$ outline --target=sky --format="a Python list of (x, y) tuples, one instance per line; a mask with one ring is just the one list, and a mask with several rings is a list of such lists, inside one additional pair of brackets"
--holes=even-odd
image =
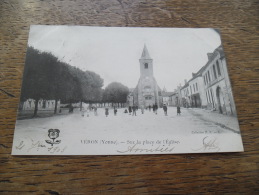
[(32, 25), (30, 29), (28, 44), (41, 51), (50, 52), (60, 60), (84, 70), (92, 71), (100, 75), (104, 80), (104, 87), (113, 82), (119, 82), (130, 88), (135, 88), (138, 82), (140, 75), (140, 65), (139, 61), (145, 44), (153, 61), (153, 66), (154, 76), (161, 90), (165, 87), (168, 91), (173, 91), (179, 84), (184, 85), (184, 79), (190, 80), (193, 73), (197, 72), (200, 68), (206, 64), (208, 60), (207, 53), (212, 53), (221, 44), (220, 35), (214, 29), (204, 28), (154, 28), (132, 27), (97, 27), (75, 26)]

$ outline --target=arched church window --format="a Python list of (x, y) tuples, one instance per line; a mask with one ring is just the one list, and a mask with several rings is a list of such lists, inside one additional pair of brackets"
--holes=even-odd
[(145, 65), (145, 69), (148, 69), (148, 63), (143, 64)]

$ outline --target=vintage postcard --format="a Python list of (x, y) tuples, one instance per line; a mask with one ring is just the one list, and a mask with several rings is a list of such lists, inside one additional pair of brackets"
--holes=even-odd
[(227, 68), (226, 59), (218, 30), (207, 28), (146, 28), (63, 26), (31, 25), (28, 44), (20, 101), (15, 129), (12, 152), (13, 155), (125, 155), (148, 154), (201, 153), (224, 152), (243, 152), (243, 147), (232, 90)]

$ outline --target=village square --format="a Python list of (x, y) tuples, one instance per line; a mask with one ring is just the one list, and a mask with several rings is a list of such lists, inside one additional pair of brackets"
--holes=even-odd
[[(85, 129), (93, 129), (93, 132), (99, 131), (108, 133), (120, 131), (122, 133), (131, 131), (131, 133), (147, 132), (163, 132), (181, 134), (205, 134), (209, 133), (213, 134), (218, 133), (239, 133), (238, 122), (236, 118), (236, 112), (226, 65), (225, 57), (221, 46), (215, 49), (213, 53), (208, 53), (208, 62), (199, 69), (196, 73), (192, 73), (192, 77), (182, 85), (177, 86), (175, 90), (170, 92), (166, 90), (166, 86), (162, 89), (158, 86), (153, 69), (154, 63), (145, 44), (139, 60), (140, 76), (137, 86), (129, 89), (126, 95), (125, 102), (96, 102), (92, 101), (91, 103), (83, 102), (63, 103), (59, 100), (47, 100), (39, 99), (37, 109), (37, 117), (30, 118), (35, 111), (35, 100), (30, 98), (21, 103), (18, 115), (18, 119), (16, 127), (21, 133), (24, 131), (30, 131), (30, 123), (43, 129), (54, 128), (65, 129), (72, 124), (72, 128)], [(56, 114), (53, 113), (54, 109), (56, 109)]]

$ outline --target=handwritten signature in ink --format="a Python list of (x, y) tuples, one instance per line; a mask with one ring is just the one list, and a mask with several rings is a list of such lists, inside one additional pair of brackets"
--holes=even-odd
[(194, 149), (194, 151), (209, 151), (218, 152), (220, 149), (218, 145), (217, 138), (213, 137), (211, 137), (207, 136), (203, 138), (202, 143), (202, 147), (198, 148), (199, 149)]
[(156, 147), (148, 148), (140, 148), (136, 146), (139, 144), (134, 144), (136, 145), (130, 146), (129, 145), (127, 149), (123, 151), (124, 150), (120, 151), (122, 150), (117, 150), (118, 153), (160, 153), (158, 152), (165, 153), (172, 152), (174, 149), (174, 147), (165, 147), (165, 148), (160, 146), (160, 145)]

